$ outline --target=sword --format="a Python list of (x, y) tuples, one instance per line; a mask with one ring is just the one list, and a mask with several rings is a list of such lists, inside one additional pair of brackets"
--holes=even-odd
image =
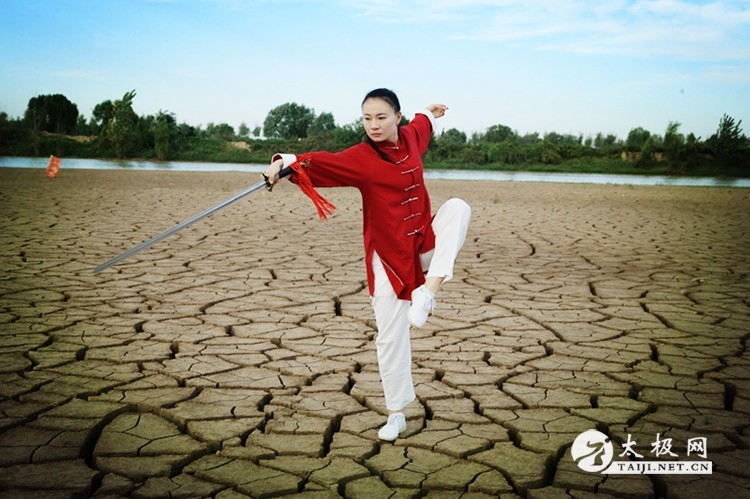
[[(264, 179), (254, 184), (226, 199), (182, 222), (152, 238), (97, 266), (92, 272), (98, 273), (115, 264), (145, 249), (204, 218), (247, 196), (263, 187), (271, 191), (273, 187), (267, 175), (263, 174)], [(291, 167), (286, 167), (279, 172), (278, 179), (288, 176), (292, 171)]]

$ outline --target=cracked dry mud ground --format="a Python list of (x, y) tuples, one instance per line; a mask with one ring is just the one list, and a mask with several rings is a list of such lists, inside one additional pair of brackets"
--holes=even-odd
[[(99, 275), (91, 268), (256, 181), (253, 174), (63, 170), (53, 182), (41, 171), (0, 169), (1, 239), (0, 324), (0, 497), (277, 497), (551, 497), (748, 497), (750, 485), (750, 354), (746, 351), (750, 320), (750, 191), (742, 189), (645, 187), (430, 181), (433, 206), (458, 195), (473, 206), (473, 221), (454, 280), (443, 287), (436, 312), (426, 328), (411, 331), (417, 401), (407, 408), (407, 433), (393, 444), (378, 442), (375, 432), (385, 419), (373, 341), (376, 333), (365, 282), (358, 192), (351, 190), (327, 190), (339, 211), (329, 222), (319, 222), (309, 201), (290, 184), (251, 197)], [(581, 471), (572, 460), (570, 449), (575, 436), (592, 427), (609, 435), (618, 454), (630, 435), (647, 458), (655, 435), (671, 439), (682, 460), (688, 438), (707, 437), (713, 475), (606, 475)]]

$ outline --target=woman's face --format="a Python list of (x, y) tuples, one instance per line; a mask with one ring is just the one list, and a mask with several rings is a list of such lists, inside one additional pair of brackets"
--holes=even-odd
[(398, 125), (401, 120), (401, 112), (397, 113), (391, 105), (383, 99), (377, 98), (370, 98), (365, 101), (362, 106), (363, 116), (363, 125), (368, 136), (372, 141), (377, 142), (387, 141), (396, 143), (398, 138)]

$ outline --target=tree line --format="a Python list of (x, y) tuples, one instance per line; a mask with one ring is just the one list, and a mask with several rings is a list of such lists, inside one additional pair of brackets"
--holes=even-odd
[[(365, 136), (361, 120), (337, 126), (331, 113), (319, 113), (299, 103), (285, 103), (269, 111), (262, 126), (251, 129), (243, 122), (237, 129), (226, 123), (208, 123), (204, 128), (178, 122), (174, 112), (160, 111), (154, 115), (139, 116), (133, 111), (134, 89), (115, 100), (106, 100), (96, 105), (88, 119), (79, 112), (77, 106), (61, 94), (36, 96), (30, 99), (23, 117), (11, 118), (0, 112), (0, 155), (34, 156), (51, 154), (80, 157), (247, 162), (265, 163), (274, 152), (283, 151), (297, 153), (312, 150), (340, 151), (363, 140)], [(657, 171), (661, 173), (677, 173), (743, 175), (750, 173), (750, 140), (743, 132), (740, 122), (725, 113), (720, 119), (715, 133), (705, 139), (680, 132), (681, 123), (669, 122), (663, 134), (653, 133), (641, 127), (632, 128), (624, 140), (612, 134), (590, 136), (563, 134), (553, 132), (520, 134), (506, 125), (498, 124), (470, 136), (453, 127), (436, 135), (425, 158), (426, 165), (434, 167), (602, 171)]]

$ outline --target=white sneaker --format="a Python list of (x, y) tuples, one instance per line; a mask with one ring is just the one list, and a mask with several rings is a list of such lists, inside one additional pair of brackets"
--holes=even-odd
[(393, 441), (397, 439), (400, 433), (404, 431), (406, 427), (405, 417), (403, 413), (395, 413), (389, 415), (386, 425), (381, 428), (378, 433), (378, 437), (382, 440), (389, 441)]
[(430, 313), (434, 310), (436, 306), (435, 295), (423, 285), (413, 291), (411, 297), (412, 301), (408, 313), (408, 319), (412, 326), (416, 327), (420, 327), (424, 326)]

